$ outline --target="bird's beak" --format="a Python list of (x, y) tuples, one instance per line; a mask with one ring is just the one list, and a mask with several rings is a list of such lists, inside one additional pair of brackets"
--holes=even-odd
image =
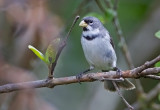
[(79, 26), (83, 27), (87, 27), (89, 25), (83, 20), (82, 20), (79, 25)]

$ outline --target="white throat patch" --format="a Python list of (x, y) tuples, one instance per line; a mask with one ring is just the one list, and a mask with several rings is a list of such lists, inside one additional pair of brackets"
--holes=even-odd
[(95, 30), (89, 29), (89, 31), (83, 31), (83, 35), (86, 36), (94, 35), (99, 34), (100, 31), (99, 28), (97, 29), (93, 29)]

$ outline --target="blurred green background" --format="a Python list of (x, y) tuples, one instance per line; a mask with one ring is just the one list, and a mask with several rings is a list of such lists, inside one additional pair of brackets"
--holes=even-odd
[[(47, 72), (48, 74), (47, 66), (28, 49), (28, 45), (30, 44), (34, 46), (44, 53), (48, 45), (54, 38), (59, 37), (64, 38), (76, 14), (80, 15), (81, 19), (86, 15), (90, 13), (94, 13), (103, 14), (94, 0), (0, 0), (0, 66), (0, 84), (32, 80), (47, 78)], [(117, 94), (106, 91), (103, 87), (103, 83), (99, 82), (74, 84), (58, 86), (52, 89), (42, 88), (27, 92), (29, 99), (25, 99), (24, 94), (19, 98), (17, 95), (21, 92), (26, 92), (22, 91), (1, 95), (0, 96), (0, 110), (7, 110), (12, 108), (12, 110), (39, 110), (37, 109), (56, 110), (120, 110), (125, 108), (125, 106)], [(160, 28), (159, 20), (160, 20), (160, 0), (119, 0), (118, 15), (121, 27), (131, 54), (135, 66), (139, 66), (148, 60), (150, 60), (160, 54), (160, 41), (154, 35)], [(78, 25), (80, 21), (80, 19), (75, 26), (67, 42), (67, 46), (64, 49), (58, 61), (55, 72), (55, 77), (64, 77), (78, 74), (89, 67), (89, 66), (85, 59), (80, 42), (82, 30)], [(116, 51), (118, 58), (118, 66), (123, 70), (128, 69), (124, 56), (119, 47), (119, 41), (114, 27), (110, 19), (104, 24), (112, 37), (116, 47)], [(158, 81), (147, 79), (140, 79), (146, 93), (149, 91), (158, 83)], [(126, 91), (123, 96), (131, 103), (136, 101), (136, 90), (131, 91)], [(29, 102), (34, 96), (35, 97), (33, 101), (32, 108)], [(19, 106), (19, 102), (23, 103), (21, 109)], [(8, 69), (3, 69), (6, 64)], [(41, 107), (44, 103), (46, 105)], [(17, 97), (20, 99), (17, 101)], [(37, 100), (43, 100), (40, 102)], [(155, 98), (156, 102), (157, 98)]]

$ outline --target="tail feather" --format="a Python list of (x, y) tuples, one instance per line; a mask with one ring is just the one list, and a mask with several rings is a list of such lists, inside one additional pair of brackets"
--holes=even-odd
[(125, 80), (121, 82), (117, 82), (118, 87), (121, 88), (125, 89), (126, 90), (130, 90), (135, 89), (135, 85), (128, 80), (126, 78)]
[(112, 82), (110, 81), (104, 81), (104, 88), (112, 92), (115, 92), (116, 90)]
[[(135, 88), (134, 84), (132, 84), (129, 80), (125, 79), (123, 80), (125, 81), (120, 82), (116, 82), (117, 85), (120, 89), (131, 90)], [(104, 88), (112, 92), (115, 92), (116, 90), (116, 89), (111, 81), (104, 81)]]

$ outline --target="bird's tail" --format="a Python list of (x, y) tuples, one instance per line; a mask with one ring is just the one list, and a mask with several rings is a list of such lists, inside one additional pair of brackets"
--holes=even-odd
[[(119, 89), (130, 90), (134, 89), (135, 87), (136, 86), (129, 81), (130, 80), (124, 79), (124, 81), (120, 82), (116, 82), (117, 85)], [(104, 81), (104, 88), (112, 92), (115, 92), (116, 90), (116, 89), (113, 84), (112, 81)]]

